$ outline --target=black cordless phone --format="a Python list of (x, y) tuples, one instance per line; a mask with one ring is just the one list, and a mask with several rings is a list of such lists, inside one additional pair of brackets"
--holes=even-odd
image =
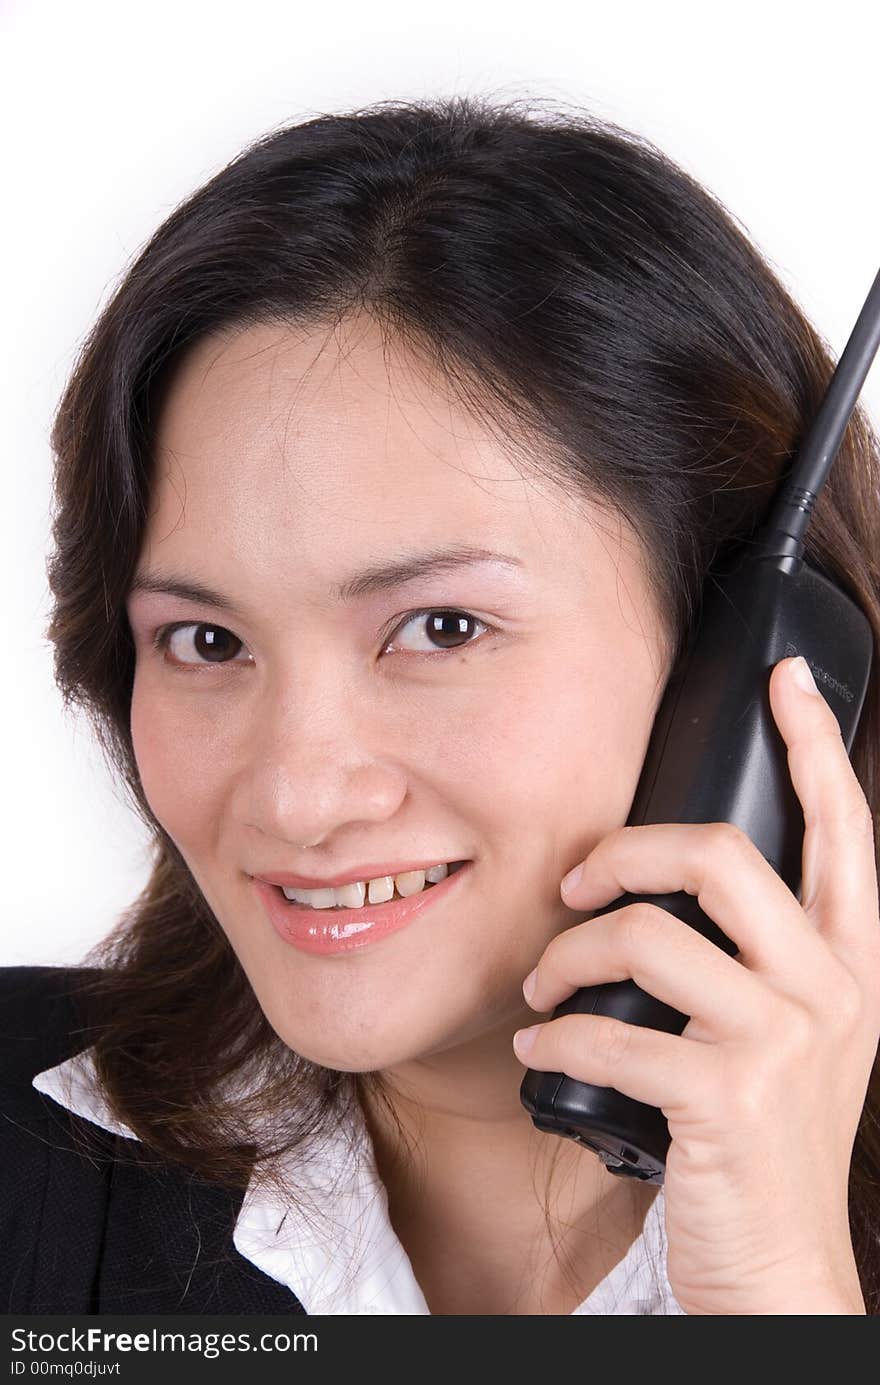
[[(694, 635), (668, 682), (658, 710), (627, 824), (729, 822), (741, 828), (800, 900), (804, 820), (788, 771), (786, 745), (775, 723), (769, 703), (769, 674), (779, 659), (803, 653), (820, 690), (837, 717), (848, 754), (859, 723), (871, 670), (873, 637), (870, 624), (856, 602), (802, 557), (809, 520), (880, 342), (880, 277), (878, 273), (834, 374), (812, 428), (756, 536), (725, 561), (724, 572), (709, 574)], [(670, 1136), (663, 1112), (609, 1088), (576, 1081), (564, 1074), (527, 1070), (520, 1089), (521, 1100), (538, 1129), (573, 1139), (595, 1151), (611, 1172), (662, 1185)], [(554, 1009), (553, 1018), (572, 1013), (602, 1015), (680, 1035), (689, 1018), (627, 980), (580, 989)], [(662, 895), (624, 894), (594, 913), (598, 916), (644, 900), (670, 912), (732, 955), (738, 950), (686, 892)]]

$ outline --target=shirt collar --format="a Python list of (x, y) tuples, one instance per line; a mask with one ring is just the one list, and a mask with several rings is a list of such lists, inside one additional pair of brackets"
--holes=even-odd
[[(233, 1243), (240, 1254), (273, 1279), (289, 1288), (310, 1315), (427, 1314), (431, 1312), (415, 1277), (410, 1259), (390, 1223), (387, 1192), (377, 1169), (372, 1143), (362, 1113), (355, 1107), (355, 1129), (324, 1134), (292, 1151), (284, 1174), (297, 1192), (296, 1208), (279, 1200), (278, 1194), (251, 1181), (245, 1193), (233, 1233)], [(648, 1209), (642, 1232), (624, 1256), (573, 1314), (681, 1314), (665, 1274), (666, 1246), (661, 1189)], [(121, 1137), (136, 1140), (134, 1132), (112, 1115), (100, 1090), (90, 1048), (34, 1076), (32, 1086), (68, 1110)]]

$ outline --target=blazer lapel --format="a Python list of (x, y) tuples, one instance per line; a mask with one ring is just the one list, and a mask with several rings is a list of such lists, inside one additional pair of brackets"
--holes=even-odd
[(115, 1135), (114, 1159), (110, 1169), (105, 1236), (97, 1294), (101, 1313), (201, 1314), (305, 1314), (305, 1308), (287, 1287), (272, 1279), (238, 1252), (231, 1239), (244, 1194), (204, 1181), (192, 1170), (164, 1161), (142, 1145)]

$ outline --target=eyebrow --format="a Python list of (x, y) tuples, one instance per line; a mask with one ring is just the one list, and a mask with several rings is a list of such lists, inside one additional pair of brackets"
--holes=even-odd
[[(393, 562), (375, 564), (350, 577), (330, 590), (332, 598), (347, 603), (380, 591), (396, 588), (418, 579), (422, 579), (463, 567), (489, 563), (521, 569), (525, 566), (520, 558), (471, 545), (458, 545), (450, 548), (431, 550), (406, 556)], [(140, 591), (168, 594), (193, 603), (221, 609), (239, 617), (244, 616), (229, 597), (193, 579), (177, 574), (141, 574), (135, 575), (130, 588), (130, 594)]]

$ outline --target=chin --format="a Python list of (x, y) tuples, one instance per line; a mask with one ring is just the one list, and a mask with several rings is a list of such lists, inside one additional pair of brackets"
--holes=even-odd
[(374, 1072), (388, 1067), (400, 1060), (379, 1058), (364, 1060), (354, 1060), (346, 1056), (329, 1053), (317, 1053), (313, 1051), (306, 1051), (301, 1047), (294, 1045), (289, 1045), (298, 1055), (307, 1061), (328, 1070), (352, 1074)]
[(308, 1039), (284, 1038), (284, 1042), (297, 1053), (309, 1061), (331, 1070), (353, 1073), (365, 1073), (388, 1069), (400, 1064), (417, 1060), (433, 1051), (430, 1040), (403, 1042), (390, 1040), (384, 1045), (377, 1045), (374, 1038), (369, 1047), (356, 1041), (346, 1042), (340, 1037), (339, 1047), (330, 1049), (308, 1043)]

